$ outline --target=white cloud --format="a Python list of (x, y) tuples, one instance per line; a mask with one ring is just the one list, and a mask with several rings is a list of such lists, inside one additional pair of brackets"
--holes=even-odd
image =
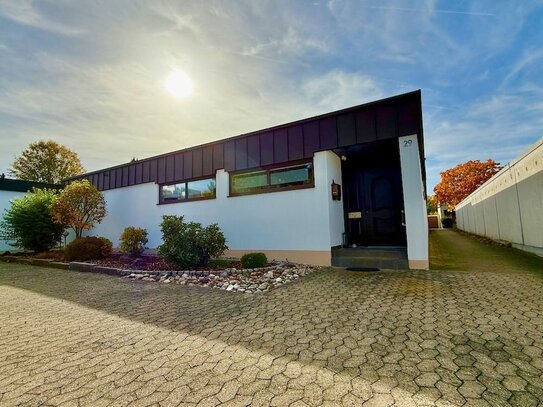
[(428, 171), (428, 181), (429, 191), (439, 180), (439, 172), (465, 161), (472, 160), (484, 160), (491, 158), (504, 164), (514, 159), (529, 145), (542, 136), (543, 122), (543, 103), (531, 103), (540, 99), (543, 94), (543, 88), (532, 87), (529, 91), (518, 91), (514, 93), (498, 94), (490, 98), (481, 99), (452, 110), (433, 114), (426, 114), (425, 121), (425, 141)]
[(289, 28), (286, 34), (280, 38), (248, 47), (242, 50), (242, 55), (251, 56), (264, 54), (275, 53), (280, 55), (287, 54), (299, 55), (304, 53), (313, 51), (322, 52), (327, 52), (328, 48), (325, 41), (312, 38), (302, 38), (298, 32), (292, 27)]
[[(541, 59), (543, 58), (543, 50), (537, 49), (529, 49), (524, 51), (523, 55), (513, 64), (509, 72), (502, 82), (506, 83), (510, 81), (510, 80), (514, 78), (529, 67), (532, 66)], [(538, 74), (541, 75), (540, 65), (538, 65)]]
[(302, 93), (308, 102), (325, 109), (334, 110), (382, 98), (384, 93), (375, 82), (367, 76), (360, 73), (350, 73), (339, 70), (334, 70), (322, 75), (303, 80), (301, 87)]
[(21, 24), (67, 36), (75, 36), (83, 34), (84, 30), (70, 26), (66, 24), (55, 21), (46, 17), (38, 11), (32, 0), (19, 0), (15, 1), (9, 0), (0, 0), (0, 15)]

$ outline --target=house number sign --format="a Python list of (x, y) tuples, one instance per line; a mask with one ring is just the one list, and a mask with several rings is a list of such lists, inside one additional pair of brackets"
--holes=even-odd
[(349, 212), (348, 214), (348, 218), (351, 219), (361, 219), (362, 217), (362, 212)]

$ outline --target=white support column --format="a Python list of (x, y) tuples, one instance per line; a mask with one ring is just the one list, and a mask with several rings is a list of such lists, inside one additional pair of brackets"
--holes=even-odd
[(399, 138), (399, 145), (401, 165), (402, 180), (406, 228), (409, 269), (423, 269), (427, 270), (429, 266), (428, 243), (428, 229), (426, 209), (426, 202), (424, 196), (424, 188), (423, 184), (418, 142), (416, 134)]

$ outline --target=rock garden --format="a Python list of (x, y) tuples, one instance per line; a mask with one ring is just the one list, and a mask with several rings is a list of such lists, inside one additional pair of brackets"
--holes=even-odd
[(192, 286), (198, 285), (200, 286), (226, 290), (250, 293), (258, 293), (265, 292), (296, 280), (318, 269), (316, 267), (306, 266), (292, 263), (279, 261), (280, 262), (273, 262), (263, 267), (248, 269), (227, 268), (222, 270), (196, 270), (174, 271), (160, 271), (134, 270), (126, 277), (137, 280), (150, 281), (155, 281), (167, 284), (178, 284)]
[(97, 272), (118, 275), (138, 281), (155, 282), (167, 284), (177, 284), (191, 286), (199, 286), (225, 290), (249, 293), (262, 293), (292, 282), (319, 269), (319, 267), (299, 264), (286, 261), (268, 261), (264, 253), (250, 253), (239, 259), (231, 258), (211, 259), (206, 266), (192, 267), (183, 270), (165, 261), (160, 256), (149, 254), (141, 254), (136, 257), (127, 254), (113, 253), (106, 258), (81, 262), (70, 262), (70, 268), (78, 271)]

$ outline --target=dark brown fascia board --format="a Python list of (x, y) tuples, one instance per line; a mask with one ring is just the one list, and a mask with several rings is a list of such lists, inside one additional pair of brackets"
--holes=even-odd
[[(286, 123), (233, 136), (198, 145), (192, 146), (137, 160), (133, 163), (138, 163), (152, 160), (172, 155), (206, 147), (235, 140), (256, 134), (265, 133), (297, 125), (343, 114), (363, 108), (370, 108), (382, 104), (386, 104), (399, 99), (418, 96), (419, 104), (421, 99), (421, 89), (381, 99), (330, 112)], [(126, 162), (118, 165), (104, 168), (65, 179), (64, 182), (86, 177), (106, 171), (124, 167), (133, 162)], [(420, 109), (422, 117), (422, 105)], [(422, 137), (422, 134), (418, 136)]]

